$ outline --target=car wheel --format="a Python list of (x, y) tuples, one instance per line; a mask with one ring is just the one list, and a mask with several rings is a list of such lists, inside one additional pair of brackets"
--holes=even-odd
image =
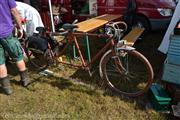
[(135, 17), (133, 24), (132, 28), (133, 27), (138, 27), (145, 28), (145, 30), (146, 32), (150, 30), (150, 26), (146, 18), (140, 16), (136, 16), (138, 17)]

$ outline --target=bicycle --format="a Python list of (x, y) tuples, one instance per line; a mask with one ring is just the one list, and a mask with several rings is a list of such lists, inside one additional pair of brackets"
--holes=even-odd
[[(126, 44), (125, 40), (121, 40), (122, 37), (127, 28), (126, 23), (122, 22), (118, 22), (112, 23), (107, 24), (105, 34), (88, 33), (85, 35), (91, 36), (95, 36), (99, 38), (105, 38), (107, 42), (103, 48), (96, 53), (94, 57), (92, 57), (90, 61), (85, 60), (79, 45), (77, 38), (77, 36), (84, 35), (83, 33), (74, 32), (78, 27), (74, 24), (64, 24), (63, 26), (64, 32), (47, 33), (49, 37), (62, 35), (64, 36), (65, 44), (63, 47), (58, 43), (53, 48), (48, 40), (47, 45), (48, 48), (44, 51), (40, 53), (42, 58), (40, 62), (35, 63), (30, 57), (30, 61), (37, 67), (43, 68), (39, 63), (42, 63), (42, 60), (46, 61), (45, 66), (48, 66), (48, 62), (47, 62), (49, 58), (56, 61), (61, 63), (66, 64), (83, 69), (89, 72), (90, 76), (92, 75), (91, 69), (93, 64), (97, 59), (101, 58), (99, 64), (99, 70), (100, 76), (107, 84), (112, 90), (118, 93), (132, 97), (137, 97), (135, 96), (143, 95), (148, 90), (150, 86), (153, 81), (153, 77), (154, 75), (152, 67), (148, 60), (140, 53), (133, 48), (127, 45)], [(63, 55), (68, 48), (68, 46), (74, 46), (78, 54), (80, 61), (80, 65), (79, 65), (70, 62), (58, 61), (59, 56)], [(36, 53), (36, 51), (29, 47), (28, 49), (30, 49), (34, 55), (34, 59), (38, 58), (37, 55), (39, 52)], [(58, 52), (56, 50), (62, 47)]]

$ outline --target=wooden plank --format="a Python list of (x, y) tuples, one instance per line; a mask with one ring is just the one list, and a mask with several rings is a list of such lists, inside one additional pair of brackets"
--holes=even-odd
[(133, 46), (136, 41), (143, 32), (145, 29), (143, 28), (136, 27), (132, 29), (123, 39), (124, 41), (125, 39), (127, 43), (126, 44), (130, 46)]
[(120, 18), (122, 15), (114, 15), (107, 14), (99, 16), (98, 16), (94, 18), (92, 18), (88, 20), (78, 23), (77, 22), (78, 27), (77, 31), (80, 32), (89, 32), (94, 30), (102, 26), (107, 23), (116, 19)]

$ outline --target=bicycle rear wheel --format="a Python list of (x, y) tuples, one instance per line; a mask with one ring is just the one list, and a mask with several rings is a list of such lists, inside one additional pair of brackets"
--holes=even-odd
[(48, 67), (48, 65), (47, 52), (46, 54), (41, 52), (37, 52), (39, 51), (33, 49), (32, 51), (32, 49), (28, 49), (28, 53), (27, 56), (30, 63), (31, 65), (32, 63), (32, 66), (36, 68), (38, 70), (42, 70)]
[(121, 94), (123, 94), (128, 96), (135, 97), (144, 94), (149, 88), (153, 80), (153, 70), (150, 64), (146, 58), (140, 53), (135, 50), (130, 50), (122, 49), (118, 51), (116, 55), (115, 56), (112, 52), (112, 50), (107, 51), (102, 58), (100, 62), (100, 70), (101, 76), (106, 82), (111, 89)]

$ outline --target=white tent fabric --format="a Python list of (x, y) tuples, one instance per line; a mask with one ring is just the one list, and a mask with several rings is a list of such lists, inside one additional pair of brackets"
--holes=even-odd
[(29, 5), (25, 3), (20, 2), (16, 2), (17, 5), (17, 9), (20, 13), (21, 17), (26, 19), (27, 21), (27, 23), (24, 27), (24, 29), (27, 35), (30, 36), (34, 33), (39, 33), (36, 31), (36, 27), (44, 27), (41, 17), (39, 13), (36, 9)]
[(173, 32), (174, 29), (177, 24), (177, 23), (180, 19), (180, 2), (178, 2), (178, 3), (175, 10), (172, 18), (168, 28), (162, 41), (158, 49), (160, 51), (165, 54), (167, 53), (170, 41), (170, 36)]

